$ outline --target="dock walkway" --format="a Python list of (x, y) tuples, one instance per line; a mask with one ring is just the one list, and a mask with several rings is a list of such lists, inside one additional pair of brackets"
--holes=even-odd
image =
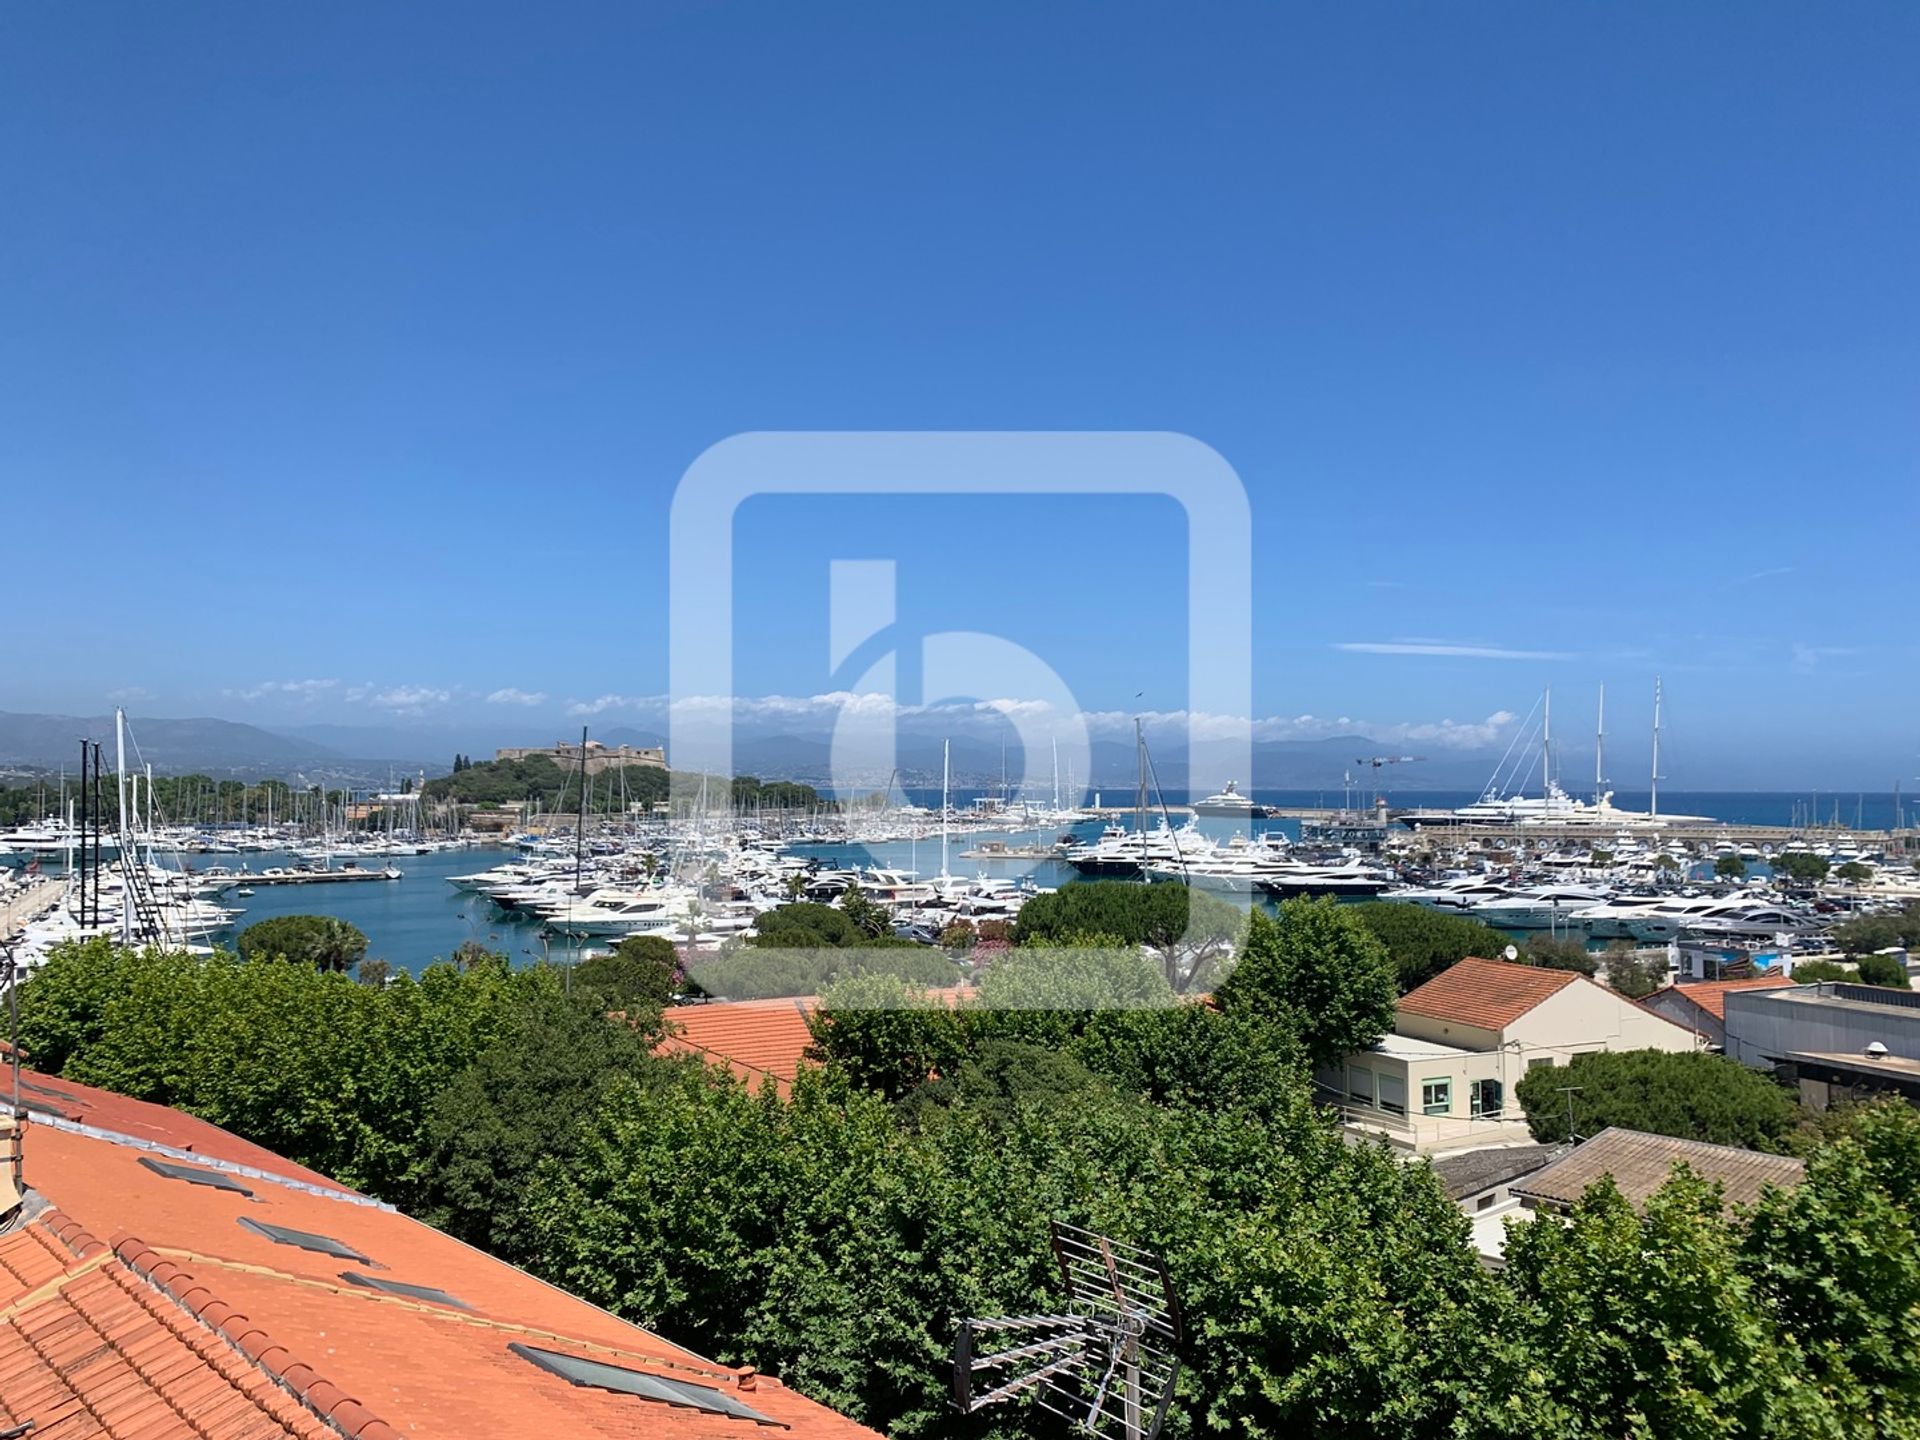
[(0, 939), (10, 939), (21, 932), (25, 926), (54, 908), (58, 903), (64, 888), (62, 882), (51, 879), (43, 879), (16, 896), (0, 910)]

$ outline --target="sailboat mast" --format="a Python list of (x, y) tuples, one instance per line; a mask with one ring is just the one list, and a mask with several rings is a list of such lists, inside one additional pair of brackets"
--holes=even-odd
[(1596, 737), (1596, 746), (1594, 800), (1596, 807), (1601, 802), (1604, 779), (1604, 704), (1605, 688), (1603, 682), (1599, 688), (1599, 701)]
[(1662, 688), (1661, 678), (1656, 675), (1653, 716), (1652, 741), (1652, 767), (1650, 779), (1650, 818), (1658, 818), (1658, 786), (1660, 779), (1660, 743)]
[(1147, 763), (1142, 720), (1136, 716), (1136, 744), (1138, 767), (1138, 784), (1136, 800), (1136, 812), (1141, 878), (1146, 879), (1146, 849)]
[(576, 854), (575, 895), (579, 894), (582, 885), (584, 854), (584, 843), (587, 820), (587, 749), (588, 729), (583, 725), (580, 752), (580, 791), (579, 814), (576, 832)]
[(950, 757), (950, 739), (944, 739), (943, 744), (943, 772), (941, 818), (941, 876), (944, 880), (949, 875), (949, 819)]
[(116, 706), (115, 717), (116, 741), (116, 791), (118, 803), (117, 835), (123, 879), (122, 906), (122, 940), (129, 947), (133, 944), (134, 896), (131, 850), (128, 828), (128, 799), (125, 757), (125, 733), (124, 710)]
[(1543, 798), (1550, 792), (1553, 780), (1551, 753), (1551, 687), (1547, 686), (1544, 693), (1543, 725), (1542, 730), (1542, 788)]

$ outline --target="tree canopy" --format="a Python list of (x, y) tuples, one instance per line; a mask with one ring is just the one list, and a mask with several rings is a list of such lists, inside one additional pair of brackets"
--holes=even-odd
[(1580, 1053), (1566, 1067), (1546, 1065), (1530, 1068), (1514, 1088), (1535, 1139), (1549, 1144), (1567, 1139), (1569, 1086), (1575, 1134), (1585, 1139), (1612, 1125), (1687, 1139), (1755, 1148), (1778, 1148), (1799, 1120), (1799, 1108), (1792, 1094), (1769, 1075), (1722, 1056), (1702, 1052), (1634, 1051)]
[(1159, 956), (1166, 982), (1178, 994), (1206, 986), (1214, 962), (1226, 954), (1246, 923), (1240, 912), (1217, 897), (1178, 883), (1124, 884), (1097, 881), (1068, 883), (1050, 894), (1035, 895), (1019, 909), (1012, 936), (1017, 947), (1045, 941), (1056, 945), (1119, 944), (1147, 946)]
[(1510, 942), (1505, 934), (1469, 917), (1447, 913), (1425, 906), (1393, 901), (1372, 901), (1346, 907), (1386, 948), (1396, 966), (1401, 992), (1410, 991), (1461, 959), (1470, 957), (1497, 958)]
[(1892, 947), (1920, 949), (1920, 901), (1909, 901), (1897, 911), (1853, 916), (1833, 928), (1832, 937), (1836, 946), (1849, 956), (1861, 956)]
[(1826, 858), (1810, 852), (1793, 851), (1776, 854), (1769, 862), (1769, 867), (1773, 874), (1799, 884), (1816, 884), (1825, 879), (1829, 872), (1829, 863)]
[(1330, 898), (1288, 900), (1274, 920), (1256, 912), (1234, 970), (1216, 990), (1216, 1001), (1225, 1012), (1255, 1015), (1276, 1022), (1295, 1036), (1312, 1064), (1324, 1065), (1371, 1046), (1393, 1027), (1398, 993), (1397, 970), (1386, 949), (1367, 926)]
[(271, 918), (256, 923), (239, 932), (236, 942), (239, 956), (247, 960), (285, 960), (322, 970), (346, 972), (362, 961), (369, 943), (365, 934), (349, 923), (330, 915), (294, 915)]
[[(441, 965), (377, 988), (308, 967), (115, 949), (101, 941), (62, 947), (21, 988), (22, 1038), (40, 1069), (186, 1108), (528, 1266), (547, 1279), (724, 1363), (753, 1365), (901, 1440), (1058, 1440), (1052, 1417), (1017, 1405), (969, 1420), (947, 1403), (953, 1337), (961, 1317), (1058, 1309), (1046, 1222), (1065, 1218), (1164, 1254), (1186, 1323), (1167, 1436), (1613, 1440), (1834, 1440), (1920, 1433), (1920, 1114), (1901, 1102), (1837, 1112), (1789, 1137), (1791, 1100), (1766, 1077), (1707, 1055), (1590, 1056), (1522, 1080), (1521, 1092), (1579, 1082), (1615, 1114), (1575, 1113), (1579, 1127), (1676, 1120), (1702, 1138), (1795, 1145), (1807, 1158), (1804, 1182), (1739, 1213), (1683, 1171), (1638, 1212), (1603, 1181), (1563, 1219), (1513, 1225), (1503, 1272), (1478, 1263), (1465, 1217), (1426, 1167), (1344, 1138), (1312, 1100), (1306, 1044), (1292, 1028), (1324, 983), (1368, 969), (1390, 999), (1394, 967), (1359, 921), (1312, 909), (1256, 930), (1247, 1004), (1175, 1002), (1158, 966), (1119, 946), (1114, 970), (1089, 969), (1088, 946), (1012, 952), (991, 962), (1005, 1007), (851, 1003), (913, 998), (897, 980), (834, 998), (825, 1013), (913, 1019), (914, 1028), (829, 1031), (821, 1067), (804, 1069), (787, 1099), (688, 1058), (653, 1055), (647, 1034), (607, 1019), (596, 991), (547, 968)], [(1355, 963), (1325, 968), (1281, 947), (1287, 930)], [(1116, 1009), (1055, 1005), (1091, 994), (1147, 1002)], [(1021, 1028), (1059, 1018), (1043, 1041)]]

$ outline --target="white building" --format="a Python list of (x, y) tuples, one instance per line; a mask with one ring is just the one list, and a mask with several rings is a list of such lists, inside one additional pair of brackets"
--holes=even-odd
[(1687, 1051), (1697, 1047), (1692, 1032), (1575, 973), (1469, 957), (1400, 999), (1393, 1032), (1370, 1049), (1316, 1075), (1323, 1098), (1340, 1106), (1346, 1124), (1422, 1155), (1481, 1146), (1528, 1143), (1532, 1138), (1512, 1090), (1524, 1073), (1543, 1065), (1565, 1065), (1573, 1056), (1587, 1052), (1644, 1049)]

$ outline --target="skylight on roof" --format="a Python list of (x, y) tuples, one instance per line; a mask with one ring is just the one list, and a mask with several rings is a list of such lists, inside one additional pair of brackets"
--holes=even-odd
[(255, 1193), (233, 1177), (217, 1170), (199, 1166), (161, 1160), (142, 1155), (139, 1163), (153, 1172), (165, 1177), (190, 1183), (228, 1191), (250, 1198)]
[(370, 1258), (342, 1242), (326, 1236), (258, 1221), (244, 1216), (237, 1218), (240, 1225), (277, 1243), (328, 1255), (336, 1258), (372, 1264)]
[(569, 1354), (540, 1349), (517, 1342), (509, 1342), (508, 1349), (525, 1360), (578, 1386), (598, 1388), (667, 1404), (750, 1421), (765, 1426), (789, 1427), (756, 1411), (715, 1388), (667, 1378)]
[(463, 1301), (441, 1289), (375, 1277), (351, 1271), (341, 1272), (341, 1279), (349, 1284), (398, 1296), (464, 1309), (472, 1309)]

